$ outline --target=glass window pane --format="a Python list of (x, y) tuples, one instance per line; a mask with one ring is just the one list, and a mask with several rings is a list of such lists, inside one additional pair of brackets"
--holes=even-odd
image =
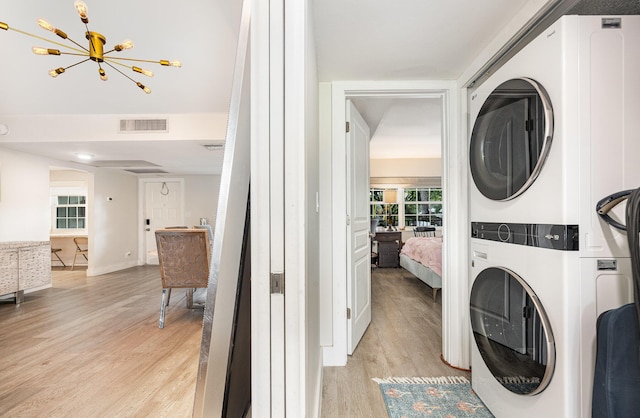
[(84, 207), (78, 207), (77, 210), (78, 210), (77, 215), (79, 217), (84, 217), (86, 216), (85, 213), (86, 208)]
[(442, 226), (442, 217), (438, 215), (437, 215), (430, 216), (431, 220), (430, 221), (432, 225), (437, 226)]
[(56, 228), (59, 229), (64, 229), (67, 227), (66, 223), (66, 219), (57, 219), (56, 222)]
[(79, 218), (77, 221), (77, 227), (83, 229), (81, 228), (85, 228), (85, 219), (83, 218)]
[(405, 189), (404, 200), (404, 201), (415, 202), (417, 199), (417, 193), (415, 189)]
[(56, 216), (60, 218), (68, 217), (67, 216), (67, 208), (65, 207), (60, 207), (56, 208)]
[(390, 214), (398, 215), (399, 205), (397, 204), (391, 204), (388, 209)]
[(418, 218), (418, 223), (417, 221), (418, 226), (429, 226), (431, 225), (430, 220), (430, 216), (428, 215), (419, 215)]
[(432, 214), (442, 214), (442, 204), (433, 204), (429, 205), (429, 212)]
[(381, 190), (374, 190), (372, 194), (372, 200), (378, 202), (382, 202), (383, 200), (383, 191)]
[(429, 189), (418, 189), (417, 191), (418, 197), (418, 201), (429, 201)]
[(431, 189), (430, 194), (430, 201), (442, 201), (442, 189)]
[(58, 196), (58, 204), (60, 205), (64, 205), (68, 204), (68, 196)]
[(429, 212), (429, 205), (427, 204), (418, 204), (418, 213), (421, 214), (428, 214)]
[(86, 197), (84, 196), (79, 196), (79, 200), (78, 203), (81, 204), (86, 204)]
[(69, 204), (78, 204), (78, 196), (69, 196)]
[(405, 210), (405, 214), (410, 215), (416, 214), (417, 212), (417, 205), (415, 204), (405, 204), (404, 206)]
[(415, 216), (405, 216), (405, 226), (416, 226), (417, 220)]
[(69, 207), (68, 210), (68, 217), (73, 218), (75, 218), (77, 215), (77, 208), (75, 207)]
[(75, 219), (68, 219), (68, 228), (73, 229), (77, 228), (77, 220)]

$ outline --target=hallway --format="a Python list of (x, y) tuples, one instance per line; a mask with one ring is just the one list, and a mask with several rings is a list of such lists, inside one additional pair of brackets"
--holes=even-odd
[(378, 385), (370, 379), (376, 377), (456, 376), (460, 375), (470, 378), (470, 373), (452, 368), (443, 363), (440, 358), (441, 348), (441, 291), (435, 303), (432, 298), (431, 288), (401, 268), (380, 268), (372, 270), (372, 321), (363, 338), (345, 367), (325, 367), (323, 371), (323, 388), (322, 417), (387, 417), (386, 409)]

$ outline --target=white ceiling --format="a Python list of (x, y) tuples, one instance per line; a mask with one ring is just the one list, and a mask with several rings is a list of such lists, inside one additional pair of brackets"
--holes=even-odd
[[(0, 31), (0, 49), (4, 57), (0, 72), (0, 124), (6, 115), (96, 114), (143, 115), (227, 112), (241, 4), (241, 0), (228, 0), (179, 2), (171, 0), (108, 1), (86, 0), (89, 7), (90, 29), (106, 35), (108, 47), (129, 37), (136, 43), (135, 49), (120, 53), (134, 58), (155, 59), (180, 59), (184, 66), (179, 69), (148, 65), (156, 73), (153, 78), (142, 80), (143, 76), (131, 73), (152, 89), (151, 95), (145, 94), (125, 77), (111, 71), (107, 82), (100, 82), (94, 62), (84, 63), (53, 79), (46, 74), (53, 67), (69, 65), (75, 57), (36, 56), (29, 50), (33, 45), (48, 46), (44, 42), (24, 36), (14, 31)], [(392, 2), (385, 0), (316, 0), (314, 4), (318, 70), (320, 81), (345, 80), (457, 79), (506, 23), (530, 0), (439, 1), (411, 0)], [(165, 167), (173, 174), (220, 172), (220, 156), (202, 152), (199, 142), (186, 138), (179, 143), (159, 142), (142, 144), (136, 141), (85, 144), (85, 151), (99, 150), (102, 159), (137, 159), (151, 161)], [(22, 0), (4, 2), (0, 15), (0, 20), (14, 27), (56, 40), (60, 39), (36, 26), (36, 19), (41, 16), (81, 43), (85, 30), (73, 7), (73, 1)], [(397, 145), (398, 137), (410, 138), (408, 115), (434, 114), (425, 108), (410, 109), (406, 103), (396, 103), (400, 108), (375, 111), (385, 116), (376, 131), (392, 142), (381, 145), (387, 156)], [(70, 146), (78, 147), (79, 143), (7, 143), (8, 136), (0, 136), (0, 145), (50, 157)], [(432, 136), (441, 129), (427, 118), (412, 123), (423, 132), (416, 137)], [(393, 132), (398, 124), (404, 127), (402, 131)], [(436, 111), (434, 118), (437, 124), (441, 116)], [(400, 119), (392, 120), (395, 113)]]

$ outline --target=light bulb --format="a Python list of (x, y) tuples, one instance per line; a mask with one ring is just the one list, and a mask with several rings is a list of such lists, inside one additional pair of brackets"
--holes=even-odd
[(88, 23), (88, 8), (85, 2), (81, 0), (77, 0), (73, 3), (77, 11), (81, 18), (81, 19), (84, 23)]
[(58, 69), (53, 69), (49, 71), (49, 75), (54, 78), (61, 74), (65, 72), (65, 69), (63, 68), (56, 68)]
[(132, 69), (135, 72), (140, 73), (144, 75), (149, 77), (153, 77), (154, 73), (152, 71), (139, 68), (140, 67), (133, 66)]
[(38, 25), (42, 28), (49, 31), (54, 32), (56, 28), (51, 25), (50, 23), (45, 20), (41, 18), (40, 17), (37, 21)]
[(7, 31), (9, 29), (9, 25), (7, 23), (1, 22), (0, 23), (0, 29)]
[(36, 55), (59, 55), (61, 54), (59, 50), (54, 49), (50, 49), (39, 47), (33, 47), (32, 50)]
[(170, 66), (177, 67), (181, 67), (181, 62), (179, 61), (160, 60), (159, 63), (164, 66)]
[(133, 42), (130, 40), (126, 40), (121, 43), (115, 46), (114, 48), (116, 51), (120, 51), (130, 49), (132, 49), (134, 46)]
[(37, 20), (38, 25), (44, 29), (53, 32), (63, 39), (67, 39), (67, 37), (66, 33), (56, 28), (44, 19), (41, 18)]
[(101, 80), (106, 81), (108, 80), (108, 78), (104, 69), (100, 68), (99, 67), (99, 72)]
[(136, 83), (140, 89), (141, 88), (144, 92), (145, 90), (145, 93), (150, 94), (151, 92), (151, 90), (150, 89), (139, 82), (136, 82)]

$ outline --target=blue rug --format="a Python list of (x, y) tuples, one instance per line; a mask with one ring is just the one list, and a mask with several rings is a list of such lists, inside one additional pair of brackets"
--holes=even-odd
[(493, 416), (471, 388), (470, 382), (465, 377), (423, 377), (403, 378), (393, 377), (382, 379), (377, 378), (373, 379), (380, 387), (387, 409), (388, 414), (390, 418), (412, 418), (416, 417), (450, 418), (473, 417), (492, 418)]

